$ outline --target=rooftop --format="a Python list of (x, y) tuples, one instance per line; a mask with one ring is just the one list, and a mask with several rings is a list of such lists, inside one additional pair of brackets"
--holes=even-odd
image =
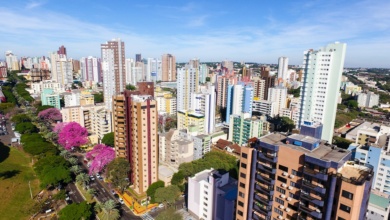
[[(300, 146), (297, 146), (291, 143), (287, 144), (286, 139), (288, 136), (280, 133), (271, 133), (260, 138), (260, 141), (273, 145), (281, 145), (292, 148), (299, 151), (306, 153), (306, 155), (320, 159), (326, 161), (333, 161), (338, 162), (350, 154), (350, 151), (339, 148), (329, 144), (325, 141), (320, 141), (320, 145), (311, 151), (304, 148)], [(315, 138), (298, 134), (291, 134), (289, 137), (311, 143), (319, 141)]]
[(385, 209), (389, 207), (390, 203), (390, 198), (388, 194), (383, 193), (379, 192), (371, 191), (369, 201), (370, 205), (372, 205), (382, 209)]
[(349, 162), (348, 161), (345, 165), (338, 170), (338, 173), (342, 174), (342, 177), (344, 181), (350, 182), (350, 181), (355, 184), (360, 184), (364, 182), (371, 174), (372, 169), (365, 166), (360, 165)]

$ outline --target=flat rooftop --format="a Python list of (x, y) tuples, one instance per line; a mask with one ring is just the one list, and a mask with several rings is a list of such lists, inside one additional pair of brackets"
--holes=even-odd
[(370, 194), (369, 201), (370, 205), (373, 205), (380, 208), (384, 210), (387, 209), (390, 204), (390, 198), (388, 197), (381, 196), (371, 192)]
[[(326, 161), (331, 161), (338, 162), (345, 158), (346, 156), (350, 154), (350, 151), (335, 147), (330, 144), (328, 144), (324, 141), (321, 140), (320, 145), (311, 151), (304, 148), (300, 146), (293, 145), (292, 143), (286, 144), (286, 140), (288, 136), (280, 133), (271, 133), (258, 139), (264, 142), (272, 145), (285, 146), (303, 152), (307, 155), (316, 158)], [(317, 139), (312, 137), (298, 134), (293, 134), (289, 136), (289, 137), (311, 143), (317, 142)]]
[(342, 177), (349, 180), (358, 182), (359, 183), (363, 182), (371, 173), (372, 170), (369, 168), (368, 167), (356, 164), (349, 164), (349, 162), (348, 161), (345, 165), (338, 170), (338, 173), (342, 174)]

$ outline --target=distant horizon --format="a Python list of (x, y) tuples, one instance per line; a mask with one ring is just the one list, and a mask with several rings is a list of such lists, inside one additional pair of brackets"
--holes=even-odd
[(121, 1), (104, 2), (86, 1), (15, 0), (3, 2), (0, 8), (1, 17), (0, 24), (0, 54), (8, 50), (13, 51), (18, 57), (27, 56), (48, 56), (50, 51), (55, 51), (62, 45), (66, 46), (69, 57), (79, 58), (89, 56), (100, 57), (100, 45), (114, 38), (121, 38), (125, 43), (127, 57), (134, 57), (137, 52), (156, 59), (166, 52), (175, 55), (177, 60), (185, 61), (197, 56), (201, 61), (219, 62), (223, 60), (254, 61), (260, 63), (277, 63), (280, 56), (287, 56), (292, 65), (300, 65), (303, 60), (303, 51), (310, 49), (316, 49), (337, 41), (347, 44), (345, 67), (390, 68), (390, 44), (390, 1), (386, 0), (371, 1), (367, 0), (342, 1), (332, 0), (324, 2), (299, 0), (278, 2), (270, 1), (251, 1), (246, 4), (235, 1), (184, 1), (174, 0), (167, 2), (152, 0), (139, 2)]

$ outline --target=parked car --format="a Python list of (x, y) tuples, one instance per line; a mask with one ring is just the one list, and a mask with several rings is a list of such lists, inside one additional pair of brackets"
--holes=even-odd
[(119, 198), (120, 205), (121, 203), (123, 206), (124, 202), (122, 198), (121, 198)]
[(90, 178), (93, 182), (95, 179), (93, 175), (91, 175)]

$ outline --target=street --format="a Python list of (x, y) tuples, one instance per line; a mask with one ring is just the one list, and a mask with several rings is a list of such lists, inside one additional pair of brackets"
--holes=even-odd
[[(92, 188), (96, 190), (96, 196), (95, 196), (99, 202), (103, 202), (107, 201), (111, 199), (115, 201), (120, 205), (121, 209), (121, 219), (126, 220), (141, 220), (142, 218), (133, 214), (129, 208), (125, 205), (121, 205), (111, 192), (111, 190), (108, 186), (108, 185), (101, 181), (95, 176), (95, 180), (91, 180), (89, 184), (90, 188)], [(77, 158), (80, 164), (82, 164), (83, 169), (88, 172), (88, 168), (84, 162), (84, 158), (82, 154), (78, 153), (74, 153), (74, 154)]]

